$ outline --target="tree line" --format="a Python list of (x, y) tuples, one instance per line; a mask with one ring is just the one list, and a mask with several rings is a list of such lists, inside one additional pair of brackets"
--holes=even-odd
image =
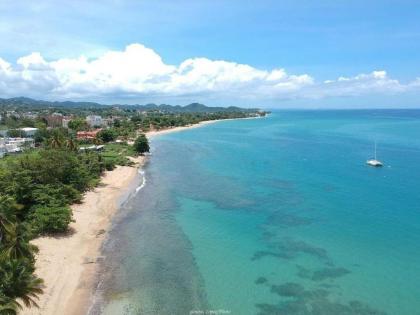
[[(120, 151), (125, 148), (128, 154), (144, 153), (149, 150), (147, 139), (144, 135), (140, 135), (132, 146), (123, 143), (118, 146), (113, 156), (108, 152), (85, 151), (81, 152), (78, 148), (79, 144), (69, 133), (61, 129), (46, 130), (42, 129), (36, 136), (37, 140), (40, 144), (39, 148), (30, 150), (18, 155), (8, 157), (0, 161), (0, 314), (16, 314), (23, 305), (30, 306), (37, 306), (36, 301), (38, 295), (42, 293), (43, 282), (35, 274), (35, 255), (37, 248), (30, 244), (30, 240), (41, 235), (54, 235), (66, 232), (72, 219), (71, 204), (81, 202), (83, 193), (99, 184), (101, 174), (107, 169), (112, 169), (117, 164), (124, 164), (126, 160), (121, 160)], [(104, 132), (101, 137), (107, 142), (114, 138)], [(117, 155), (120, 159), (113, 159)]]

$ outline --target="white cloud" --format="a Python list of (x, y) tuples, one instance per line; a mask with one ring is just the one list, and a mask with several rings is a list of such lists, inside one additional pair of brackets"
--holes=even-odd
[(385, 71), (374, 71), (368, 74), (360, 74), (353, 77), (340, 77), (335, 80), (327, 80), (320, 84), (315, 85), (308, 92), (307, 90), (304, 96), (318, 98), (336, 96), (355, 96), (373, 94), (395, 94), (410, 91), (413, 87), (412, 82), (406, 85), (402, 84), (397, 80), (390, 78)]
[(283, 69), (261, 70), (245, 64), (204, 58), (190, 58), (177, 65), (167, 65), (156, 52), (140, 44), (131, 44), (122, 51), (109, 51), (96, 58), (90, 59), (84, 56), (73, 59), (62, 59), (47, 61), (37, 52), (17, 59), (15, 66), (0, 58), (0, 92), (3, 97), (16, 96), (20, 95), (52, 99), (76, 98), (83, 99), (105, 99), (109, 97), (122, 99), (157, 98), (171, 98), (194, 96), (199, 100), (209, 98), (219, 100), (221, 104), (226, 98), (248, 100), (275, 100), (299, 98), (311, 98), (316, 99), (334, 96), (353, 96), (377, 93), (400, 93), (420, 88), (420, 78), (408, 84), (402, 84), (397, 80), (390, 78), (385, 71), (374, 71), (368, 74), (361, 74), (351, 77), (340, 77), (336, 79), (317, 82), (309, 74), (289, 74)]

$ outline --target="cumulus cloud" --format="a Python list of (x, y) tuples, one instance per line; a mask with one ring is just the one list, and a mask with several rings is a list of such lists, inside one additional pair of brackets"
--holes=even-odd
[(380, 93), (392, 94), (399, 93), (409, 90), (412, 86), (401, 84), (398, 80), (392, 79), (387, 75), (386, 71), (374, 71), (368, 74), (362, 74), (352, 77), (340, 77), (335, 80), (328, 80), (323, 82), (311, 95), (322, 97), (329, 96), (355, 96), (367, 94)]
[(140, 44), (131, 44), (122, 51), (110, 51), (92, 60), (84, 56), (72, 59), (45, 60), (40, 53), (35, 53), (19, 58), (14, 65), (0, 58), (0, 92), (2, 96), (17, 96), (21, 95), (54, 99), (73, 98), (87, 99), (112, 97), (120, 99), (154, 97), (176, 97), (195, 96), (199, 99), (209, 97), (222, 101), (227, 97), (248, 100), (275, 100), (297, 98), (321, 98), (335, 96), (352, 96), (375, 93), (399, 93), (420, 88), (420, 79), (404, 85), (397, 80), (390, 78), (385, 71), (374, 71), (368, 74), (362, 74), (352, 77), (340, 77), (336, 79), (318, 82), (308, 74), (289, 74), (283, 69), (261, 70), (249, 65), (220, 60), (212, 60), (205, 58), (190, 58), (177, 65), (166, 64), (156, 52)]

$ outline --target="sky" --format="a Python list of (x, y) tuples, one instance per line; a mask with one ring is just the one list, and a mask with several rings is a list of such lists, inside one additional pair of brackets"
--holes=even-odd
[(0, 98), (23, 96), (49, 100), (78, 100), (132, 104), (156, 103), (185, 104), (193, 102), (225, 106), (231, 105), (276, 108), (420, 108), (420, 1), (354, 0), (287, 1), (277, 0), (240, 1), (234, 0), (157, 0), (153, 1), (131, 0), (61, 0), (17, 1), (1, 0), (0, 5)]

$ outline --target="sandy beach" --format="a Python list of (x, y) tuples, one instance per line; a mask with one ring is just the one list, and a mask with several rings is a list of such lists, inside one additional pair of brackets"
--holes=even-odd
[(118, 209), (119, 201), (128, 191), (138, 172), (138, 167), (144, 164), (145, 156), (135, 159), (136, 167), (119, 166), (114, 170), (104, 174), (100, 186), (93, 190), (86, 193), (82, 203), (72, 206), (74, 222), (70, 225), (69, 234), (58, 237), (39, 237), (32, 242), (39, 247), (39, 252), (36, 256), (36, 274), (44, 280), (45, 285), (44, 292), (38, 302), (40, 308), (25, 309), (19, 314), (46, 315), (85, 314), (89, 306), (91, 297), (93, 293), (93, 286), (95, 279), (97, 261), (100, 253), (100, 248), (111, 222), (112, 217)]
[(198, 128), (203, 126), (217, 122), (222, 120), (213, 120), (209, 121), (204, 121), (197, 124), (179, 127), (177, 127), (166, 129), (160, 130), (150, 131), (146, 133), (149, 139), (154, 137), (155, 136), (169, 133), (182, 131), (185, 130), (194, 128)]
[(167, 129), (151, 131), (147, 132), (147, 136), (149, 139), (154, 137), (154, 136), (175, 132), (177, 132), (189, 129), (202, 127), (206, 125), (212, 124), (217, 122), (233, 120), (248, 119), (256, 119), (261, 117), (247, 117), (245, 118), (235, 118), (223, 119), (215, 120), (203, 121), (197, 124), (179, 127), (176, 127)]

